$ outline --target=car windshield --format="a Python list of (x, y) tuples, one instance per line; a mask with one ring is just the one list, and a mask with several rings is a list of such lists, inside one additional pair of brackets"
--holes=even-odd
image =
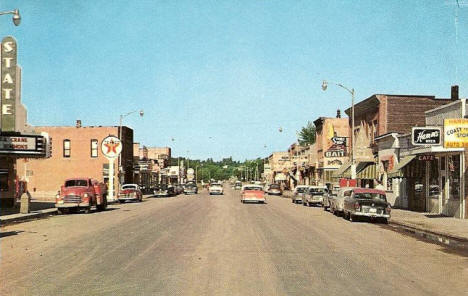
[(277, 184), (272, 184), (268, 187), (270, 187), (270, 189), (280, 189), (280, 186)]
[(77, 187), (75, 186), (87, 187), (88, 185), (88, 184), (87, 180), (67, 180), (65, 183), (65, 187)]
[(309, 191), (310, 194), (319, 195), (323, 195), (325, 193), (325, 189), (323, 188), (310, 188)]
[(248, 186), (244, 187), (244, 190), (252, 190), (261, 191), (263, 190), (262, 187), (256, 186)]
[(382, 194), (375, 193), (371, 193), (365, 192), (367, 193), (355, 193), (354, 198), (359, 199), (378, 199), (384, 201), (386, 201), (386, 196)]
[(221, 186), (221, 184), (215, 183), (214, 183), (209, 186)]
[(137, 188), (136, 185), (124, 185), (123, 184), (122, 189), (136, 189)]
[(295, 190), (299, 193), (303, 193), (306, 192), (307, 188), (308, 187), (299, 187)]

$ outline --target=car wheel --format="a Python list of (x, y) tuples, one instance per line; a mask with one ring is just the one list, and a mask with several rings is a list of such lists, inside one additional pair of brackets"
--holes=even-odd
[(387, 218), (382, 218), (381, 223), (386, 224), (390, 223), (389, 222)]
[(91, 212), (91, 208), (89, 207), (88, 207), (84, 209), (84, 213), (87, 214), (89, 214)]

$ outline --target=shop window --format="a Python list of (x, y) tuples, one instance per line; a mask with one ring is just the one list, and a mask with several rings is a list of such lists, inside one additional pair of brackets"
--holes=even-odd
[(438, 158), (435, 158), (435, 159), (429, 162), (429, 197), (432, 198), (437, 198), (440, 196), (439, 177), (439, 162)]
[(459, 199), (460, 197), (460, 155), (451, 155), (449, 156), (448, 157), (448, 163), (449, 181), (450, 195), (450, 199)]
[(67, 139), (66, 138), (63, 142), (63, 157), (68, 158), (71, 156), (71, 141)]
[(94, 158), (98, 157), (98, 140), (96, 139), (92, 139), (91, 142), (91, 157)]

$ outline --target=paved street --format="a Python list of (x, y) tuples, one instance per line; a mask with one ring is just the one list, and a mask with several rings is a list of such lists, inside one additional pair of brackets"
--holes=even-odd
[(168, 198), (150, 198), (141, 203), (114, 205), (107, 212), (58, 216), (4, 227), (1, 234), (0, 295), (468, 295), (468, 256), (390, 230), (386, 225), (348, 222), (318, 208), (310, 208), (292, 204), (288, 198), (269, 197), (267, 204), (240, 204), (238, 191), (227, 189), (225, 196), (209, 196), (204, 189), (200, 195)]

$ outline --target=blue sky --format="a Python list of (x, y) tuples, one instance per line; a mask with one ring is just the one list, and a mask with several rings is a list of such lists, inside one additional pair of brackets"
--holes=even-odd
[(21, 26), (14, 27), (9, 16), (0, 17), (0, 31), (3, 36), (12, 35), (18, 40), (18, 62), (23, 68), (23, 102), (29, 110), (29, 123), (33, 125), (74, 125), (76, 119), (81, 119), (84, 125), (118, 125), (120, 114), (144, 108), (144, 118), (132, 113), (123, 122), (135, 130), (135, 141), (148, 146), (172, 146), (174, 155), (187, 155), (192, 158), (219, 158), (231, 156), (238, 160), (263, 157), (274, 151), (284, 150), (296, 140), (296, 133), (308, 120), (312, 121), (321, 116), (335, 116), (337, 108), (344, 109), (350, 106), (350, 94), (332, 85), (325, 93), (320, 88), (322, 79), (339, 82), (356, 89), (357, 102), (375, 93), (408, 94), (426, 94), (449, 98), (451, 84), (460, 84), (460, 96), (468, 95), (468, 7), (460, 0), (458, 47), (455, 41), (455, 0), (382, 1), (285, 1), (256, 0), (218, 1), (139, 0), (87, 1), (69, 0), (41, 1), (1, 1), (0, 10), (19, 8), (22, 16)]

